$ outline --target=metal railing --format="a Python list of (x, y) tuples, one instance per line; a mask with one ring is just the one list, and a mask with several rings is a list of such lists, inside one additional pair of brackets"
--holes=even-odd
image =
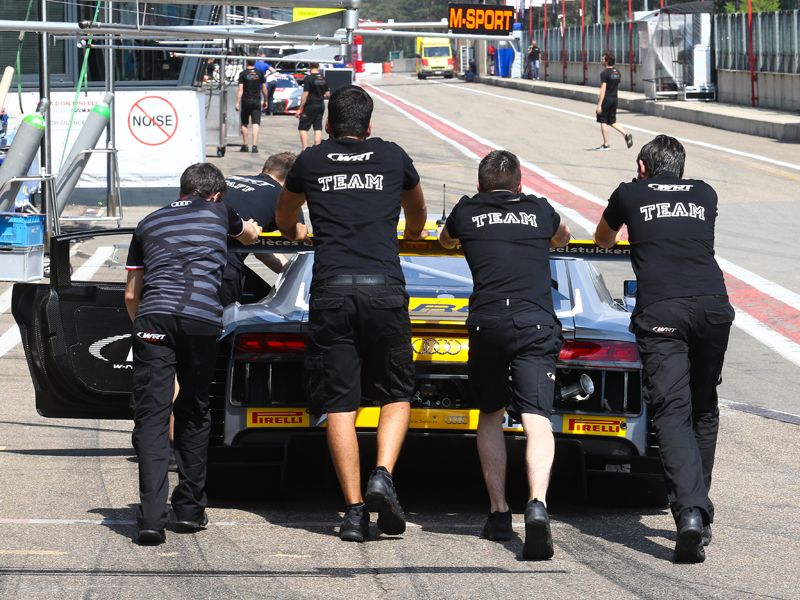
[[(800, 10), (753, 14), (753, 37), (754, 69), (759, 72), (800, 73)], [(717, 69), (740, 70), (749, 70), (747, 38), (747, 13), (715, 15), (714, 40), (716, 65)]]
[[(608, 35), (608, 43), (606, 43), (606, 31), (604, 23), (585, 26), (585, 42), (586, 58), (588, 62), (601, 62), (601, 55), (607, 49), (613, 52), (617, 63), (627, 64), (629, 57), (629, 38), (628, 23), (619, 22), (609, 24)], [(550, 28), (547, 32), (547, 46), (545, 40), (544, 30), (533, 30), (533, 37), (542, 51), (547, 50), (547, 60), (552, 63), (562, 62), (562, 37), (560, 28), (554, 29)], [(565, 31), (565, 38), (564, 43), (567, 62), (581, 62), (581, 27), (568, 27)], [(634, 29), (634, 63), (639, 64), (638, 32)]]
[[(755, 58), (755, 70), (761, 72), (800, 73), (800, 10), (754, 13), (753, 18), (753, 51)], [(714, 15), (714, 48), (716, 69), (749, 70), (747, 38), (747, 13)], [(604, 24), (586, 25), (585, 42), (586, 58), (588, 62), (599, 63), (604, 50), (609, 49), (614, 53), (618, 64), (627, 64), (629, 59), (629, 44), (628, 22), (610, 23), (607, 35)], [(543, 29), (533, 31), (533, 37), (542, 51), (547, 50), (547, 59), (551, 64), (562, 62), (562, 36), (560, 28), (548, 28), (546, 37)], [(581, 62), (581, 27), (568, 27), (564, 33), (564, 45), (567, 62)], [(635, 63), (640, 64), (637, 23), (633, 38)], [(525, 47), (530, 42), (526, 38)]]

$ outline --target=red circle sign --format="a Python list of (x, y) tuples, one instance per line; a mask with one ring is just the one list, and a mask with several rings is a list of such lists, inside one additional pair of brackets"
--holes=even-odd
[(155, 146), (163, 144), (170, 140), (177, 131), (178, 115), (174, 105), (164, 98), (159, 96), (145, 96), (133, 104), (128, 115), (128, 128), (135, 139), (141, 143), (150, 146)]

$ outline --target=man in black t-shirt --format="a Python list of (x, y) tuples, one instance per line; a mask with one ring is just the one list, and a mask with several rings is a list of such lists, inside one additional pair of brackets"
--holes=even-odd
[(632, 148), (633, 142), (632, 136), (622, 126), (616, 123), (616, 115), (618, 100), (618, 90), (621, 79), (621, 73), (615, 66), (615, 56), (611, 51), (605, 51), (602, 56), (602, 63), (605, 68), (601, 73), (600, 78), (601, 82), (596, 110), (596, 121), (600, 123), (603, 142), (597, 150), (609, 150), (608, 129), (609, 125), (623, 135), (628, 148)]
[(638, 180), (620, 185), (613, 193), (594, 234), (598, 245), (609, 248), (619, 239), (621, 227), (627, 225), (637, 286), (636, 304), (631, 320), (631, 328), (636, 336), (645, 376), (645, 389), (658, 439), (671, 507), (678, 529), (678, 535), (674, 555), (676, 562), (702, 562), (705, 557), (704, 545), (710, 543), (714, 508), (709, 496), (719, 422), (717, 391), (734, 311), (729, 303), (722, 273), (714, 257), (714, 233), (717, 214), (717, 195), (704, 181), (683, 178), (685, 150), (676, 139), (660, 134), (642, 148), (638, 156)]
[[(397, 460), (409, 423), (414, 377), (408, 297), (398, 255), (397, 225), (401, 206), (406, 217), (405, 238), (423, 239), (427, 212), (418, 174), (409, 156), (397, 144), (371, 137), (372, 98), (359, 86), (345, 86), (332, 95), (326, 129), (331, 138), (302, 152), (287, 178), (276, 211), (276, 222), (283, 235), (292, 240), (306, 240), (307, 230), (295, 217), (306, 200), (314, 233), (314, 257), (308, 330), (308, 349), (305, 365), (306, 392), (314, 415), (326, 413), (329, 448), (348, 508), (339, 533), (342, 540), (362, 542), (368, 535), (369, 511), (378, 511), (378, 529), (391, 536), (405, 532), (405, 517), (396, 495), (391, 474)], [(363, 398), (382, 404), (377, 437), (377, 464), (362, 498), (358, 442), (354, 422)]]
[[(286, 177), (296, 158), (293, 153), (284, 152), (270, 156), (266, 161), (260, 174), (249, 176), (229, 176), (226, 180), (228, 187), (224, 202), (235, 210), (244, 219), (252, 219), (259, 223), (265, 232), (277, 230), (274, 217), (276, 204)], [(229, 240), (227, 261), (220, 290), (220, 301), (224, 307), (235, 301), (242, 303), (259, 301), (271, 290), (270, 286), (245, 265), (245, 260), (249, 254), (249, 250), (236, 240)], [(285, 255), (270, 253), (256, 253), (255, 257), (276, 273), (280, 273), (286, 261)], [(303, 222), (302, 210), (298, 215), (298, 221)]]
[(528, 77), (535, 80), (539, 80), (540, 70), (540, 65), (541, 51), (535, 40), (532, 40), (528, 50)]
[(314, 131), (314, 144), (320, 144), (322, 140), (322, 123), (325, 109), (324, 100), (331, 97), (326, 80), (319, 73), (319, 63), (310, 63), (310, 71), (306, 76), (303, 83), (303, 93), (298, 111), (296, 115), (299, 119), (298, 128), (303, 151), (308, 145), (308, 131), (313, 125)]
[(258, 137), (262, 110), (268, 99), (268, 94), (265, 76), (255, 68), (255, 60), (247, 59), (246, 68), (239, 74), (236, 103), (235, 109), (241, 112), (241, 133), (243, 142), (241, 152), (251, 151), (248, 145), (248, 125), (252, 127), (252, 153), (258, 153)]
[[(221, 329), (222, 308), (218, 299), (218, 291), (226, 258), (228, 235), (250, 245), (261, 231), (256, 222), (244, 221), (233, 209), (218, 201), (225, 192), (225, 180), (218, 168), (208, 163), (198, 163), (187, 168), (180, 180), (181, 198), (146, 216), (138, 225), (133, 235), (127, 260), (128, 277), (125, 292), (126, 307), (133, 322), (133, 402), (134, 424), (132, 439), (138, 457), (140, 502), (137, 512), (138, 544), (163, 544), (168, 516), (167, 508), (170, 413), (175, 414), (174, 445), (179, 481), (172, 495), (172, 507), (176, 517), (176, 531), (193, 532), (204, 528), (207, 523), (205, 486), (207, 454), (210, 426), (208, 395), (214, 365), (216, 342)], [(173, 405), (173, 394), (176, 382), (180, 388)]]
[(484, 537), (497, 541), (510, 541), (512, 534), (512, 516), (505, 493), (506, 449), (502, 426), (506, 407), (521, 419), (527, 438), (527, 470), (530, 494), (525, 516), (526, 533), (522, 558), (538, 560), (549, 558), (554, 554), (546, 505), (546, 495), (554, 453), (554, 441), (550, 417), (553, 405), (556, 361), (562, 345), (561, 327), (553, 308), (549, 259), (549, 246), (564, 246), (570, 239), (569, 229), (544, 198), (522, 194), (520, 164), (515, 154), (501, 150), (491, 152), (480, 163), (478, 173), (478, 195), (461, 198), (439, 233), (440, 244), (450, 249), (460, 243), (473, 276), (473, 290), (469, 304), (469, 350), (468, 367), (470, 383), (481, 411), (477, 434), (478, 449), (490, 501), (490, 512), (483, 530)]

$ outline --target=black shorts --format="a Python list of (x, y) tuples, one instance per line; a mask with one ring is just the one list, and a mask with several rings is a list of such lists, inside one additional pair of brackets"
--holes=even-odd
[(241, 124), (245, 127), (252, 123), (254, 125), (260, 125), (262, 110), (262, 105), (260, 100), (256, 101), (252, 100), (243, 100), (241, 104)]
[(411, 328), (408, 310), (408, 296), (404, 286), (387, 281), (388, 285), (344, 285), (334, 277), (321, 284), (313, 284), (310, 301), (308, 348), (305, 363), (305, 387), (312, 414), (356, 411), (361, 404), (362, 397), (382, 405), (397, 402), (409, 402), (414, 389), (414, 370), (411, 341)]
[(618, 102), (617, 98), (605, 98), (601, 105), (601, 112), (596, 114), (596, 119), (598, 123), (602, 123), (612, 125), (616, 122), (616, 114)]
[(324, 104), (316, 104), (308, 105), (307, 103), (299, 119), (298, 130), (303, 131), (308, 131), (313, 126), (314, 131), (321, 131), (325, 108)]
[(518, 414), (526, 413), (537, 414), (549, 418), (553, 410), (556, 363), (563, 342), (560, 323), (548, 312), (530, 303), (512, 300), (510, 306), (496, 305), (471, 314), (468, 320), (469, 336), (469, 352), (468, 367), (470, 384), (481, 412), (490, 413), (506, 408)]

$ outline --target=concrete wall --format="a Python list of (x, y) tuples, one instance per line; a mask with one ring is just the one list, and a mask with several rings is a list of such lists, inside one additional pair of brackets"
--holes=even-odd
[[(563, 73), (563, 62), (548, 62), (547, 81), (558, 83), (583, 84), (583, 64), (579, 62), (567, 62), (567, 78), (564, 82)], [(587, 62), (586, 79), (586, 85), (599, 89), (600, 81), (600, 74), (603, 69), (601, 64)], [(630, 80), (630, 64), (619, 63), (616, 65), (622, 76), (620, 87), (621, 90), (631, 91)], [(635, 65), (634, 79), (636, 87), (634, 91), (641, 93), (643, 92), (642, 70), (641, 65)], [(540, 79), (544, 79), (544, 64), (542, 60), (540, 68)]]
[[(764, 108), (772, 108), (794, 112), (800, 110), (800, 75), (795, 74), (769, 73), (762, 72), (756, 73), (757, 79), (756, 93), (758, 98), (758, 106)], [(718, 100), (721, 102), (751, 106), (750, 72), (744, 71), (718, 70), (717, 75)]]
[(416, 58), (405, 58), (403, 59), (396, 59), (391, 61), (392, 67), (393, 72), (398, 73), (410, 73), (415, 72), (416, 68)]

